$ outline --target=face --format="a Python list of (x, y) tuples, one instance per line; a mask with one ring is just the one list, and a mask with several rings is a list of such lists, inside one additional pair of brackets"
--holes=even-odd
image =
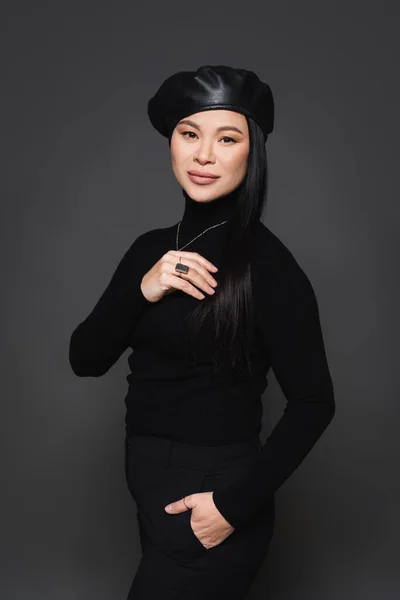
[[(240, 113), (228, 110), (206, 110), (188, 116), (180, 120), (175, 127), (171, 138), (170, 147), (173, 172), (178, 182), (191, 198), (197, 201), (207, 202), (230, 193), (240, 184), (246, 173), (249, 150), (249, 134), (246, 117)], [(211, 178), (199, 176), (200, 173), (215, 176)]]

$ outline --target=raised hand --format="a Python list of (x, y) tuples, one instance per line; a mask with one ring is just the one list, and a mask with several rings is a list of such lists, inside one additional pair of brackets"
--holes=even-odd
[[(176, 290), (180, 290), (198, 299), (204, 299), (205, 296), (197, 287), (209, 294), (215, 294), (215, 288), (218, 284), (209, 271), (214, 272), (218, 271), (218, 268), (198, 253), (194, 252), (170, 250), (163, 255), (143, 277), (141, 283), (141, 290), (146, 299), (151, 302), (157, 302), (164, 296)], [(175, 264), (181, 261), (184, 264), (189, 267), (188, 272), (178, 274), (175, 270)]]

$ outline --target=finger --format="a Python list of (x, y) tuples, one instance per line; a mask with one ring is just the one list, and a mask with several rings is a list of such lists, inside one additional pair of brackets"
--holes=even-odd
[(165, 509), (166, 512), (175, 514), (184, 512), (190, 509), (190, 507), (188, 503), (189, 499), (189, 497), (185, 497), (181, 499), (166, 506)]
[(215, 293), (214, 287), (208, 285), (207, 281), (205, 281), (203, 277), (201, 277), (195, 269), (190, 266), (187, 273), (182, 273), (178, 274), (178, 277), (183, 280), (189, 281), (202, 290), (211, 295)]
[[(187, 273), (181, 273), (179, 276), (184, 279), (188, 279), (209, 294), (214, 294), (214, 289), (218, 284), (218, 283), (207, 270), (202, 265), (192, 258), (186, 258), (184, 265), (190, 268)], [(176, 264), (176, 258), (167, 254), (165, 258), (172, 267), (174, 273), (176, 273), (175, 268)]]
[[(185, 261), (183, 264), (188, 267), (193, 273), (193, 269), (197, 273), (207, 282), (210, 287), (215, 287), (219, 284), (216, 280), (202, 264), (193, 257), (184, 258), (180, 255), (180, 259)], [(167, 255), (167, 260), (175, 267), (177, 263), (176, 257)], [(188, 273), (182, 275), (187, 276), (190, 274)]]
[(164, 272), (162, 275), (162, 279), (165, 284), (172, 288), (179, 290), (198, 299), (204, 299), (205, 295), (188, 281), (179, 276), (169, 272)]
[(181, 251), (169, 250), (167, 254), (170, 254), (176, 258), (183, 257), (186, 259), (195, 259), (207, 269), (214, 271), (218, 271), (218, 268), (204, 257), (196, 252)]

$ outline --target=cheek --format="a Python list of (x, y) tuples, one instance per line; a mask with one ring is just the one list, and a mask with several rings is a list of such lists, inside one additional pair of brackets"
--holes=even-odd
[(241, 150), (239, 153), (237, 159), (237, 166), (238, 170), (240, 170), (242, 174), (247, 170), (247, 164), (248, 160), (249, 150), (248, 145), (247, 147), (243, 147), (239, 149)]
[(241, 173), (246, 170), (247, 166), (247, 159), (248, 153), (241, 151), (233, 154), (229, 158), (228, 156), (225, 162), (226, 168), (233, 172)]
[(183, 167), (189, 158), (191, 154), (190, 150), (184, 145), (176, 141), (172, 144), (171, 142), (171, 158), (172, 162), (175, 166), (177, 168)]
[(171, 160), (172, 170), (178, 182), (182, 185), (185, 179), (186, 173), (188, 166), (188, 162), (190, 159), (186, 150), (185, 151), (180, 147), (178, 142), (173, 148), (171, 143)]

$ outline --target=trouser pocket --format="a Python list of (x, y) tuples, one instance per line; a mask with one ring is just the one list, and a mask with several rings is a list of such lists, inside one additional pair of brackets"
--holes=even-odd
[(170, 514), (164, 509), (167, 505), (194, 493), (202, 493), (205, 474), (201, 471), (173, 465), (167, 466), (160, 462), (128, 452), (126, 463), (126, 472), (129, 491), (135, 500), (139, 517), (145, 533), (149, 540), (167, 554), (179, 560), (184, 561), (190, 560), (208, 551), (193, 531), (191, 524), (191, 517), (192, 511), (188, 509), (181, 513)]

